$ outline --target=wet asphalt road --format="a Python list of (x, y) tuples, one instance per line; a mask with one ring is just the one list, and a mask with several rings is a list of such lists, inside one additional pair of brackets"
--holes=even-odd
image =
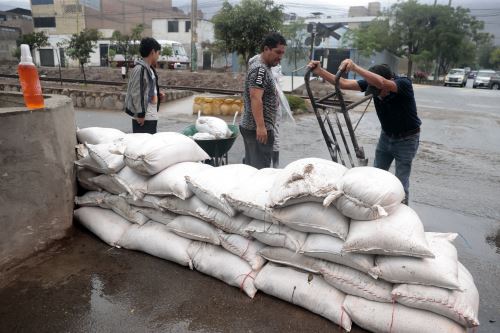
[[(110, 248), (88, 232), (76, 225), (70, 238), (26, 262), (24, 266), (2, 278), (0, 294), (0, 332), (279, 332), (309, 332), (340, 331), (338, 327), (325, 319), (261, 293), (251, 300), (236, 289), (195, 271), (137, 252)], [(479, 332), (492, 333), (500, 332), (500, 193), (500, 92), (496, 91), (453, 88), (416, 86), (415, 90), (420, 115), (423, 121), (420, 150), (414, 164), (411, 182), (411, 205), (421, 217), (427, 231), (458, 232), (461, 236), (455, 241), (461, 262), (472, 272), (481, 296)], [(297, 124), (283, 123), (282, 130), (281, 165), (308, 156), (330, 158), (314, 116), (309, 115), (297, 117)], [(178, 131), (195, 121), (188, 111), (192, 105), (190, 99), (166, 104), (161, 113), (160, 130)], [(95, 126), (114, 127), (130, 132), (130, 119), (121, 113), (86, 110), (76, 112), (79, 127)], [(357, 131), (358, 138), (372, 163), (379, 127), (375, 113), (371, 111), (364, 116)], [(229, 153), (230, 163), (238, 163), (243, 155), (243, 145), (240, 137)], [(352, 112), (352, 118), (357, 119), (362, 112)]]

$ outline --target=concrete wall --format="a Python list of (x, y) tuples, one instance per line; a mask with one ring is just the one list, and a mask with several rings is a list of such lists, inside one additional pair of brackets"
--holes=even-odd
[(75, 115), (71, 99), (67, 97), (46, 95), (44, 109), (29, 111), (23, 105), (21, 93), (11, 92), (0, 92), (0, 245), (0, 275), (20, 261), (45, 248), (52, 242), (65, 236), (72, 224), (73, 204), (75, 193), (75, 177), (74, 168), (76, 136)]
[[(43, 87), (42, 89), (44, 94), (64, 95), (71, 98), (74, 107), (81, 108), (112, 110), (123, 111), (126, 93), (121, 91), (112, 91), (112, 88), (107, 88), (111, 91), (96, 91), (72, 89), (67, 88)], [(167, 102), (193, 95), (193, 91), (181, 90), (175, 90), (169, 89), (165, 92), (165, 96), (160, 102)], [(21, 92), (21, 86), (16, 83), (0, 82), (0, 91), (6, 91)]]

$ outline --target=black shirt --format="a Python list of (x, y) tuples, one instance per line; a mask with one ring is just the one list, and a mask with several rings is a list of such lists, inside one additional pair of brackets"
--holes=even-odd
[[(377, 114), (383, 131), (389, 134), (396, 135), (417, 129), (421, 125), (421, 121), (417, 115), (417, 111), (412, 84), (408, 78), (402, 77), (395, 77), (394, 80), (397, 86), (397, 93), (390, 92), (389, 95), (382, 98), (374, 97), (374, 102)], [(358, 80), (358, 84), (363, 93), (368, 87), (368, 83), (364, 80)]]

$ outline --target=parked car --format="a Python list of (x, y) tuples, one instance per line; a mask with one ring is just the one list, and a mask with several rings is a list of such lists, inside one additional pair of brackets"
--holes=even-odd
[(476, 75), (477, 77), (477, 72), (479, 71), (474, 70), (472, 71), (470, 71), (468, 75), (468, 78), (471, 79), (475, 79)]
[(457, 68), (453, 69), (451, 69), (447, 75), (445, 77), (444, 86), (446, 86), (451, 85), (449, 86), (456, 85), (462, 87), (466, 85), (468, 75), (465, 69)]
[(497, 73), (493, 70), (479, 70), (475, 79), (474, 80), (473, 84), (473, 88), (492, 88), (492, 83), (491, 79), (493, 76), (497, 76)]
[(500, 90), (500, 72), (497, 72), (496, 75), (491, 77), (490, 82), (490, 89), (495, 90)]

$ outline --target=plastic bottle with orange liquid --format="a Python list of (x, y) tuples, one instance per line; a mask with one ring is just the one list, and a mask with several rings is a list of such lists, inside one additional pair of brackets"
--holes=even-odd
[(35, 109), (44, 108), (44, 101), (40, 82), (37, 70), (32, 60), (29, 45), (25, 44), (21, 44), (21, 60), (18, 66), (18, 72), (24, 98), (25, 103), (28, 109)]

